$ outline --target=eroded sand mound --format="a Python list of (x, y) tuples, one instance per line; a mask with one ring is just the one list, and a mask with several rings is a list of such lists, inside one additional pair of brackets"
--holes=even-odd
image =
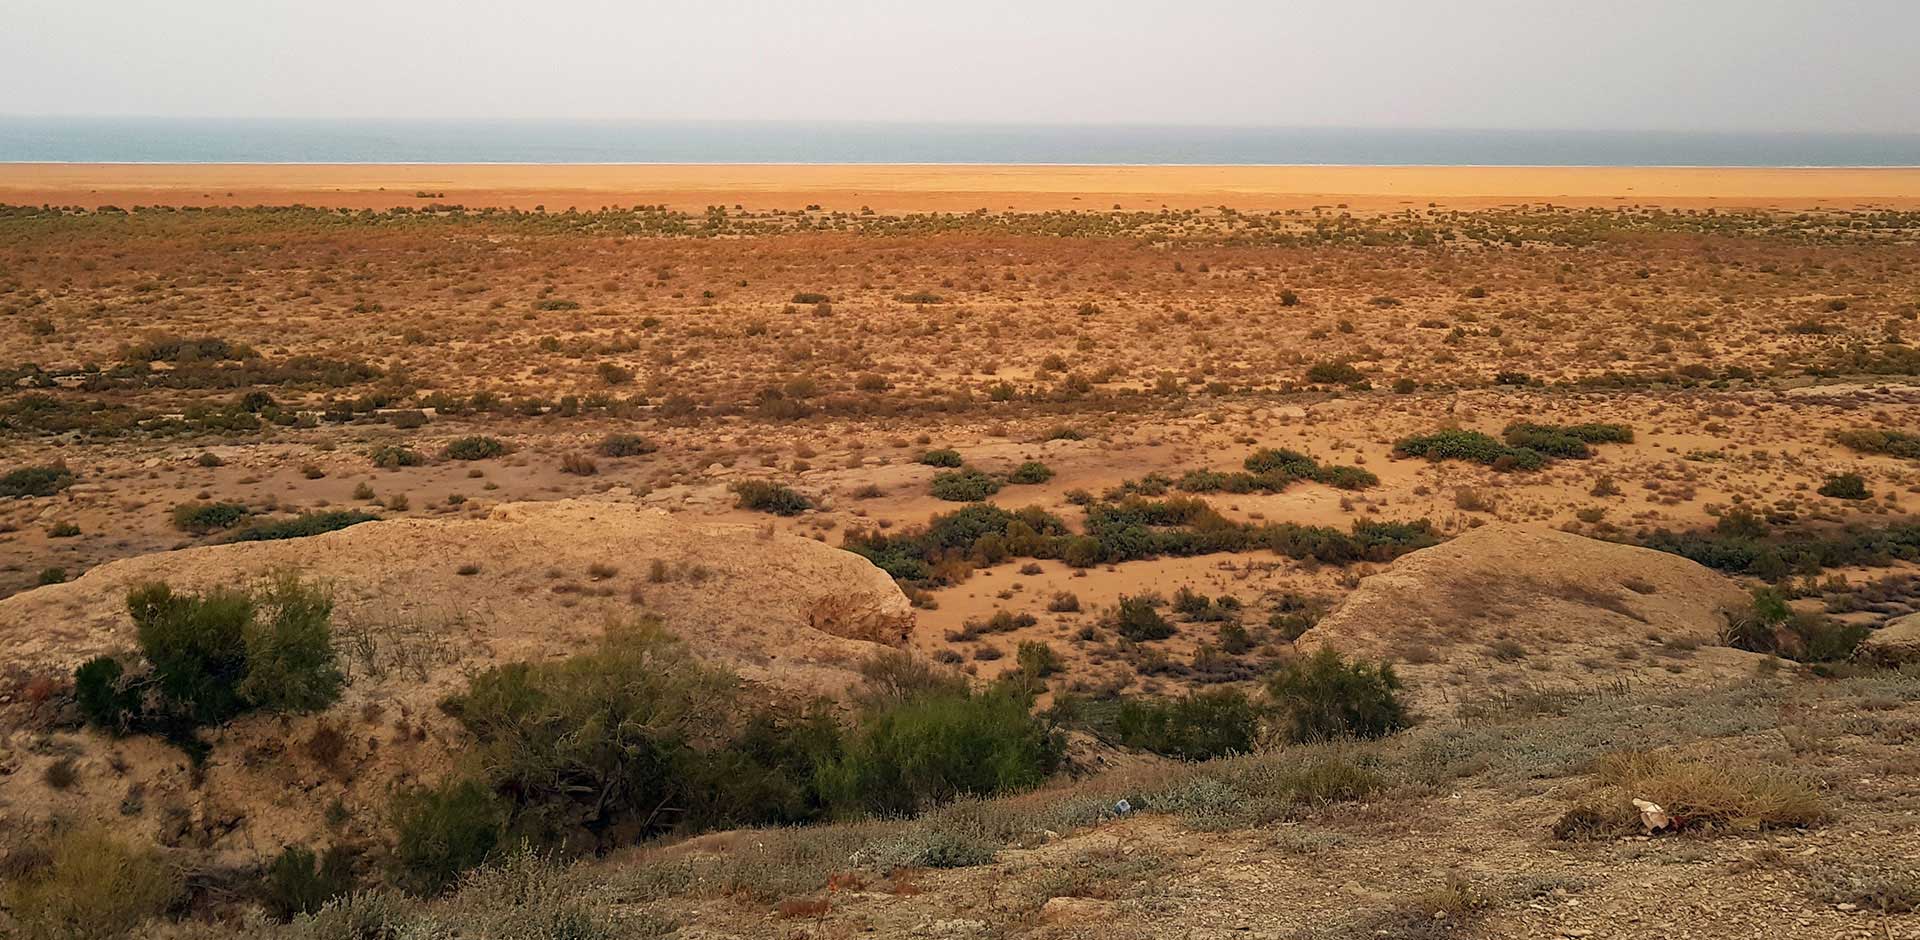
[(1494, 524), (1476, 528), (1443, 544), (1406, 555), (1384, 571), (1364, 579), (1346, 601), (1300, 639), (1302, 649), (1323, 646), (1396, 664), (1415, 702), (1429, 711), (1450, 711), (1457, 706), (1511, 703), (1535, 691), (1597, 692), (1625, 683), (1711, 682), (1751, 674), (1760, 656), (1717, 645), (1725, 610), (1745, 604), (1747, 596), (1735, 583), (1696, 563), (1672, 555), (1535, 526)]
[[(913, 623), (910, 604), (892, 580), (861, 557), (806, 539), (752, 526), (686, 524), (663, 512), (610, 501), (503, 504), (484, 519), (379, 521), (308, 539), (204, 547), (132, 558), (98, 567), (79, 579), (0, 600), (0, 649), (13, 676), (64, 675), (89, 657), (134, 646), (124, 595), (131, 585), (161, 579), (182, 590), (230, 584), (288, 569), (329, 584), (336, 599), (335, 629), (352, 680), (342, 700), (323, 716), (249, 716), (208, 737), (216, 749), (203, 786), (193, 787), (181, 752), (149, 739), (107, 740), (97, 734), (51, 731), (44, 712), (22, 699), (0, 713), (0, 831), (63, 815), (106, 819), (176, 844), (190, 844), (243, 858), (322, 835), (325, 807), (337, 798), (351, 820), (324, 839), (378, 829), (390, 787), (444, 770), (459, 731), (435, 706), (475, 671), (503, 661), (560, 657), (591, 645), (611, 622), (656, 614), (697, 653), (775, 691), (807, 696), (841, 691), (854, 679), (858, 660), (902, 640)], [(58, 791), (44, 781), (47, 766), (72, 759), (78, 779)], [(308, 746), (322, 726), (344, 735), (344, 747)]]

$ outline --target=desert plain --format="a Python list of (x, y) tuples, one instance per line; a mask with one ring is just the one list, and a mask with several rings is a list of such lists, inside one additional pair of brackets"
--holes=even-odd
[[(155, 930), (343, 936), (353, 916), (500, 937), (503, 923), (579, 924), (582, 936), (1361, 937), (1920, 936), (1920, 675), (1912, 664), (1920, 576), (1920, 170), (1153, 167), (14, 167), (0, 178), (0, 493), (0, 865), (31, 887), (56, 834), (93, 824), (152, 845), (183, 875)], [(887, 652), (976, 688), (1016, 682), (1065, 750), (1047, 779), (890, 813), (821, 812), (796, 829), (581, 825), (434, 901), (404, 897), (389, 804), (463, 772), (476, 731), (447, 703), (490, 668), (577, 656), (614, 624), (651, 617), (756, 698), (858, 705)], [(198, 591), (291, 573), (326, 585), (347, 683), (329, 707), (244, 716), (205, 732), (211, 755), (82, 722), (73, 670), (138, 644), (126, 592), (151, 580)], [(1132, 702), (1208, 701), (1226, 689), (1260, 701), (1269, 676), (1324, 649), (1395, 670), (1411, 728), (1362, 740), (1291, 740), (1266, 717), (1241, 746), (1209, 749), (1114, 718)], [(261, 871), (290, 845), (339, 850), (367, 893), (258, 922)], [(1626, 797), (1683, 802), (1670, 829), (1618, 812)]]

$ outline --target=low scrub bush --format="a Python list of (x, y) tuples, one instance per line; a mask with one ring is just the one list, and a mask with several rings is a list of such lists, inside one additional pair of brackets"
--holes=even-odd
[(960, 468), (964, 462), (958, 451), (948, 448), (943, 448), (925, 451), (918, 460), (922, 465), (944, 468)]

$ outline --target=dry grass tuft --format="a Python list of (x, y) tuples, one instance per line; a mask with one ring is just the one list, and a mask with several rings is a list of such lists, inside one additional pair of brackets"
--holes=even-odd
[(1731, 828), (1768, 828), (1813, 826), (1828, 820), (1831, 815), (1818, 788), (1807, 778), (1788, 769), (1681, 757), (1657, 752), (1627, 751), (1610, 754), (1600, 760), (1595, 772), (1604, 783), (1619, 788), (1631, 797), (1658, 803), (1683, 828), (1705, 824)]

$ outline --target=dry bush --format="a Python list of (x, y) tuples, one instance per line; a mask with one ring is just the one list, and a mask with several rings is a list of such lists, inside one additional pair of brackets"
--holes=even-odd
[(60, 836), (49, 853), (47, 865), (14, 879), (0, 894), (13, 917), (21, 940), (88, 940), (120, 936), (139, 926), (143, 921), (163, 914), (179, 897), (184, 887), (180, 875), (156, 851), (128, 848), (99, 827), (74, 829)]

